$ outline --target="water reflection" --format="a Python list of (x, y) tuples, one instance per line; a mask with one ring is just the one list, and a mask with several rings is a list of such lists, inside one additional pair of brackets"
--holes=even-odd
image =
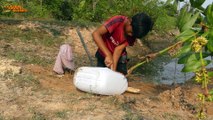
[[(188, 80), (192, 78), (194, 75), (195, 74), (191, 72), (185, 73), (181, 72), (181, 71), (184, 66), (181, 64), (177, 64), (177, 59), (172, 59), (170, 56), (166, 55), (162, 55), (164, 56), (160, 56), (154, 60), (150, 62), (143, 65), (138, 70), (137, 68), (136, 74), (138, 73), (142, 77), (142, 81), (151, 82), (153, 82), (157, 84), (166, 84), (179, 83), (183, 83)], [(212, 68), (213, 67), (213, 63), (212, 63), (207, 66), (208, 68)], [(211, 57), (209, 57), (205, 59), (211, 60)]]

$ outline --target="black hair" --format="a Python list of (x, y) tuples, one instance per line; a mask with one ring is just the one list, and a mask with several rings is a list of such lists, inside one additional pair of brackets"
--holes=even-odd
[(153, 27), (153, 23), (151, 19), (147, 14), (143, 13), (139, 13), (137, 14), (132, 17), (132, 21), (131, 23), (133, 31), (133, 36), (137, 38), (141, 38), (145, 36), (152, 28)]

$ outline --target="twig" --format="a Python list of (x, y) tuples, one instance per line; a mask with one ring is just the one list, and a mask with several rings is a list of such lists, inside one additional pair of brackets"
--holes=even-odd
[[(147, 57), (142, 57), (147, 59), (145, 59), (145, 60), (139, 63), (138, 63), (130, 68), (129, 70), (128, 68), (128, 74), (126, 76), (127, 78), (130, 74), (131, 76), (131, 74), (133, 71), (135, 69), (139, 67), (145, 63), (151, 61), (149, 60), (153, 60), (155, 58), (149, 59), (147, 56), (150, 56), (148, 55), (145, 56)], [(172, 49), (179, 45), (180, 44), (181, 44), (185, 41), (180, 41), (176, 43), (175, 44), (168, 47), (158, 52), (154, 53), (155, 55), (155, 57), (156, 57), (163, 54), (171, 49)]]
[(78, 35), (85, 50), (90, 61), (90, 65), (93, 66), (94, 66), (92, 59), (92, 58), (87, 47), (81, 34), (78, 28), (77, 27), (76, 31)]

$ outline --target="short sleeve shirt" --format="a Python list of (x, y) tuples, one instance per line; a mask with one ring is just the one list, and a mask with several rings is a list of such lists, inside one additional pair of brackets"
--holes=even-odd
[[(125, 16), (117, 15), (119, 16), (115, 16), (111, 18), (104, 23), (104, 25), (108, 31), (108, 32), (103, 35), (102, 37), (104, 42), (111, 53), (113, 53), (116, 47), (124, 43), (125, 44), (127, 45), (125, 46), (132, 46), (134, 44), (135, 40), (136, 39), (130, 36), (125, 36), (124, 25), (124, 24), (127, 20), (127, 17)], [(100, 49), (98, 50), (100, 54), (104, 57), (106, 56), (104, 54)], [(125, 49), (122, 53), (122, 55), (125, 55), (126, 54), (126, 50)]]

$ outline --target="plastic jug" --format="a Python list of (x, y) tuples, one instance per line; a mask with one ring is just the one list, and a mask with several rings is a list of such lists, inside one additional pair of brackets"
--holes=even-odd
[(111, 70), (112, 69), (101, 67), (79, 67), (75, 72), (73, 80), (75, 87), (76, 87), (80, 90), (91, 93), (106, 95), (119, 95), (123, 93), (127, 90), (128, 84), (126, 77), (122, 74)]

